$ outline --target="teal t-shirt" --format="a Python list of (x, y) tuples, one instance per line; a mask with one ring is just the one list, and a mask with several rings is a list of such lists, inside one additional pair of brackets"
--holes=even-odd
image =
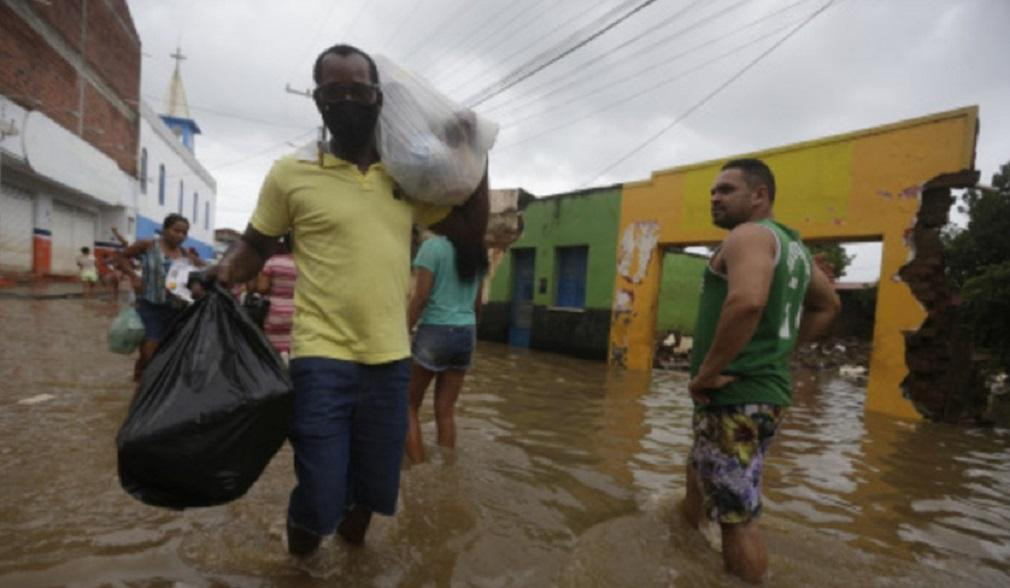
[(450, 241), (442, 235), (426, 239), (421, 245), (413, 262), (413, 268), (426, 268), (434, 274), (432, 289), (427, 303), (418, 324), (463, 326), (476, 324), (474, 309), (475, 300), (480, 284), (480, 276), (464, 282), (460, 280), (456, 268), (456, 256), (455, 249)]

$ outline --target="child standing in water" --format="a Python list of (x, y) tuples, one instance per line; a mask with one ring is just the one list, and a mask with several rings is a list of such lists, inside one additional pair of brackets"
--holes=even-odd
[(89, 247), (82, 247), (80, 250), (81, 254), (76, 259), (76, 263), (79, 269), (79, 276), (83, 285), (84, 295), (88, 299), (92, 296), (94, 287), (98, 280), (98, 276), (95, 258), (92, 255)]

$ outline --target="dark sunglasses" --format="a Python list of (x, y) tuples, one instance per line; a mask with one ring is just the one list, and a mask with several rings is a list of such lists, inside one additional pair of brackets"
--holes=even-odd
[(357, 82), (348, 83), (332, 82), (318, 86), (313, 92), (314, 99), (320, 103), (333, 103), (347, 101), (370, 105), (376, 102), (381, 92), (377, 85)]

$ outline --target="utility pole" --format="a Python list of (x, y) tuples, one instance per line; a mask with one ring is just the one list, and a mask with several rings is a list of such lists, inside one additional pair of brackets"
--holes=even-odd
[[(312, 99), (312, 91), (307, 89), (305, 90), (297, 90), (291, 87), (290, 83), (285, 83), (285, 92), (296, 95)], [(327, 133), (325, 125), (320, 125), (319, 132), (319, 141), (324, 144), (327, 142)]]

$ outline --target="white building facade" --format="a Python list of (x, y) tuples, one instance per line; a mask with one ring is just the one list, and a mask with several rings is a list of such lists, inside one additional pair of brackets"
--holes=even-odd
[(150, 238), (160, 231), (165, 217), (173, 213), (186, 217), (190, 224), (189, 236), (183, 247), (194, 247), (203, 259), (211, 259), (214, 255), (214, 219), (216, 203), (216, 181), (197, 160), (193, 153), (153, 110), (143, 102), (141, 106), (139, 167), (135, 198), (136, 220), (136, 239)]

